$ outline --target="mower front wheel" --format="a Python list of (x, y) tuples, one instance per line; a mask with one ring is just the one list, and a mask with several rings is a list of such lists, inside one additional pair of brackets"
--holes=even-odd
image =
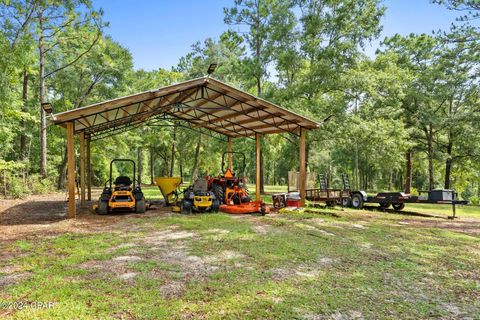
[(140, 199), (142, 200), (137, 200), (135, 204), (135, 212), (138, 213), (145, 213), (146, 210), (145, 199)]
[(109, 210), (109, 208), (108, 201), (99, 201), (97, 211), (99, 215), (104, 215), (108, 214)]
[(183, 199), (181, 202), (181, 213), (184, 214), (191, 214), (192, 212), (192, 208), (193, 204), (192, 201), (187, 200)]

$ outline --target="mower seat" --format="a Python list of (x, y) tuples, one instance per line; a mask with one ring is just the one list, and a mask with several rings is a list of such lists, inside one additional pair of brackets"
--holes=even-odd
[(115, 185), (115, 190), (129, 190), (132, 183), (131, 179), (127, 176), (120, 176), (116, 178), (114, 183)]
[(204, 179), (199, 179), (195, 181), (193, 185), (193, 190), (194, 194), (201, 193), (206, 193), (208, 190), (208, 181)]

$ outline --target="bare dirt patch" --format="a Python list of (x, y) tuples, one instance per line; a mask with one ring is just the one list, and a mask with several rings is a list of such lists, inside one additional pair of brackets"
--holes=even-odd
[[(91, 211), (91, 206), (95, 201), (88, 203), (86, 209), (80, 209), (77, 202), (77, 215), (76, 219), (67, 219), (67, 208), (68, 204), (64, 193), (50, 193), (52, 194), (38, 195), (31, 196), (26, 199), (6, 200), (0, 200), (0, 241), (6, 242), (21, 239), (31, 240), (32, 239), (50, 237), (69, 232), (72, 233), (83, 233), (116, 232), (122, 235), (126, 231), (143, 231), (145, 227), (125, 222), (127, 219), (160, 216), (167, 216), (171, 214), (169, 210), (165, 208), (153, 209), (144, 214), (140, 215), (133, 213), (121, 213), (102, 216), (96, 214)], [(91, 197), (95, 199), (98, 197), (100, 190), (96, 189)]]
[(205, 234), (225, 234), (230, 233), (230, 230), (225, 229), (213, 228), (212, 229), (208, 229), (203, 231), (202, 233)]
[(244, 259), (247, 257), (246, 256), (237, 252), (230, 250), (226, 250), (216, 255), (208, 256), (204, 258), (204, 261), (208, 263), (217, 263), (232, 260), (239, 260)]
[(397, 222), (405, 227), (420, 228), (435, 228), (458, 232), (476, 236), (480, 236), (480, 221), (477, 219), (466, 218), (462, 218), (458, 220), (453, 220), (427, 219), (405, 219)]
[(170, 281), (160, 287), (160, 291), (163, 297), (167, 298), (168, 299), (176, 298), (182, 296), (186, 290), (186, 288), (185, 284), (181, 281)]
[(162, 231), (156, 232), (144, 238), (144, 241), (151, 244), (162, 244), (170, 240), (178, 240), (182, 239), (191, 238), (195, 236), (195, 233), (186, 231), (182, 231), (164, 230), (166, 231)]
[(304, 319), (309, 320), (359, 320), (363, 320), (364, 318), (361, 312), (357, 311), (349, 311), (343, 312), (337, 311), (329, 315), (321, 314), (314, 314), (308, 313), (304, 315), (303, 316)]
[(0, 267), (0, 274), (10, 274), (22, 271), (23, 269), (22, 270), (21, 266), (15, 265), (5, 265), (7, 266)]
[(13, 273), (5, 275), (0, 275), (0, 287), (2, 287), (13, 284), (17, 283), (29, 277), (31, 273), (27, 272), (23, 272), (21, 273)]
[(256, 226), (252, 226), (252, 230), (257, 233), (259, 234), (263, 234), (264, 235), (269, 233), (272, 232), (272, 228), (273, 229), (271, 225), (254, 225)]

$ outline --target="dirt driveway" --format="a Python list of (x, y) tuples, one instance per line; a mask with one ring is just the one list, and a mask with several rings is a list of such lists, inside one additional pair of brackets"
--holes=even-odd
[[(154, 208), (143, 215), (139, 215), (132, 213), (124, 213), (105, 216), (101, 216), (93, 213), (90, 208), (94, 202), (90, 202), (87, 206), (87, 209), (79, 209), (77, 200), (77, 219), (67, 219), (68, 202), (66, 200), (64, 193), (51, 193), (53, 194), (31, 196), (27, 199), (5, 200), (0, 200), (0, 241), (12, 241), (20, 239), (29, 239), (39, 237), (51, 236), (67, 232), (81, 233), (88, 232), (96, 232), (107, 231), (111, 225), (128, 218), (135, 217), (156, 216), (169, 215), (168, 210), (163, 208)], [(94, 195), (94, 199), (98, 195)]]

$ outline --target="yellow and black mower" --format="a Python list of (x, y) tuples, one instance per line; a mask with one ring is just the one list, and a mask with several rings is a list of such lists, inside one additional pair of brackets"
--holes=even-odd
[[(106, 181), (103, 191), (99, 199), (96, 209), (97, 213), (103, 215), (111, 212), (124, 211), (133, 211), (137, 213), (145, 213), (147, 206), (144, 195), (139, 184), (138, 186), (135, 181), (136, 166), (134, 161), (129, 159), (113, 159), (110, 164), (110, 173), (109, 180)], [(112, 181), (112, 171), (114, 162), (129, 162), (133, 164), (133, 181), (130, 177), (122, 175), (116, 178), (115, 181)]]
[(192, 212), (203, 212), (207, 211), (212, 212), (218, 212), (220, 204), (218, 199), (217, 199), (212, 191), (208, 191), (208, 181), (205, 179), (198, 179), (190, 186), (184, 190), (183, 194), (183, 198), (180, 205), (181, 213), (188, 214)]

